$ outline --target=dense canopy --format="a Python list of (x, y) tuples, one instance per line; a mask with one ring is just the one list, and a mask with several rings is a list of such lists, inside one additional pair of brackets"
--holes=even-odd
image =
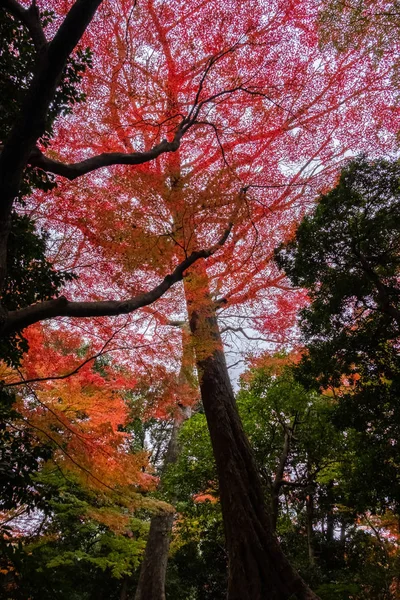
[(400, 170), (396, 158), (399, 124), (397, 74), (398, 70), (397, 2), (330, 2), (267, 0), (205, 0), (196, 6), (177, 0), (0, 0), (0, 546), (0, 595), (8, 600), (30, 599), (241, 600), (395, 600), (399, 594), (399, 474), (398, 345), (400, 316), (398, 275)]

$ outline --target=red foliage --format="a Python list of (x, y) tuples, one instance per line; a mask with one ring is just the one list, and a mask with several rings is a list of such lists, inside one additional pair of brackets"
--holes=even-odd
[[(122, 1), (104, 4), (84, 39), (94, 51), (94, 67), (84, 81), (88, 101), (60, 123), (52, 151), (64, 158), (78, 160), (96, 152), (148, 150), (163, 139), (172, 139), (182, 118), (198, 110), (197, 120), (184, 136), (180, 150), (134, 168), (119, 166), (103, 170), (71, 184), (62, 183), (50, 199), (35, 206), (48, 226), (65, 235), (58, 249), (59, 264), (77, 265), (81, 280), (74, 288), (76, 296), (98, 298), (137, 293), (155, 285), (181, 258), (183, 253), (214, 243), (232, 216), (235, 222), (230, 240), (207, 264), (212, 292), (229, 300), (222, 313), (234, 321), (244, 308), (258, 330), (281, 335), (293, 322), (296, 306), (304, 301), (300, 295), (282, 298), (282, 278), (271, 261), (274, 246), (293, 235), (294, 225), (319, 191), (332, 184), (343, 156), (360, 151), (381, 152), (391, 147), (397, 126), (390, 79), (391, 58), (387, 57), (378, 65), (361, 47), (342, 53), (319, 49), (315, 3), (306, 1), (292, 3), (277, 1), (267, 6), (257, 0), (224, 3), (208, 0), (195, 10), (179, 0), (162, 5), (150, 0), (136, 5)], [(182, 294), (176, 289), (157, 305), (159, 313), (182, 314)]]
[[(95, 354), (112, 338), (107, 349), (116, 361), (96, 371), (90, 361), (69, 379), (30, 384), (39, 387), (42, 405), (31, 407), (30, 420), (53, 411), (70, 448), (103, 448), (104, 470), (125, 464), (123, 435), (117, 431), (127, 414), (120, 392), (133, 387), (137, 378), (150, 394), (146, 416), (170, 417), (177, 400), (189, 405), (196, 400), (191, 385), (186, 389), (176, 374), (181, 364), (182, 347), (180, 331), (170, 325), (171, 321), (186, 318), (185, 303), (209, 292), (219, 302), (222, 329), (255, 331), (271, 344), (282, 344), (293, 329), (296, 311), (306, 301), (303, 292), (288, 293), (283, 276), (272, 261), (274, 247), (292, 236), (295, 224), (312, 205), (317, 193), (333, 183), (344, 157), (362, 151), (378, 154), (392, 148), (399, 125), (390, 76), (393, 60), (388, 53), (379, 63), (360, 46), (340, 53), (329, 47), (322, 51), (318, 42), (318, 4), (310, 0), (263, 2), (259, 0), (207, 0), (195, 7), (181, 0), (168, 2), (115, 0), (103, 3), (82, 42), (92, 47), (95, 65), (83, 81), (88, 100), (60, 121), (49, 153), (66, 161), (82, 160), (96, 153), (146, 151), (165, 140), (173, 141), (182, 124), (191, 122), (178, 150), (136, 167), (116, 166), (99, 170), (72, 183), (59, 180), (58, 188), (49, 195), (38, 193), (26, 206), (53, 235), (52, 257), (57, 266), (74, 269), (80, 278), (67, 289), (69, 297), (89, 299), (126, 298), (155, 286), (188, 254), (216, 243), (231, 222), (233, 230), (223, 247), (207, 260), (207, 266), (193, 270), (185, 287), (177, 285), (154, 306), (127, 317), (70, 321), (68, 326), (29, 329), (31, 350), (23, 366), (25, 379), (72, 372), (90, 353)], [(44, 2), (61, 15), (70, 3)], [(110, 448), (119, 450), (119, 459), (109, 457)], [(65, 431), (75, 428), (70, 440)], [(82, 357), (76, 350), (85, 344)], [(93, 452), (85, 449), (88, 460)]]

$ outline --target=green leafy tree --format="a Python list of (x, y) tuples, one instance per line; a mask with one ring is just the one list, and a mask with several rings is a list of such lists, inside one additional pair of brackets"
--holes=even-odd
[[(369, 514), (384, 506), (386, 489), (375, 487), (373, 494), (366, 491), (369, 483), (361, 485), (360, 463), (369, 464), (368, 450), (360, 444), (360, 435), (357, 430), (341, 426), (334, 397), (307, 390), (296, 380), (293, 366), (278, 370), (272, 367), (274, 359), (263, 366), (258, 365), (246, 374), (237, 397), (238, 408), (263, 478), (265, 495), (272, 504), (272, 512), (275, 516), (277, 532), (286, 553), (307, 582), (314, 587), (322, 600), (378, 600), (391, 598), (388, 591), (395, 577), (397, 560), (394, 545), (384, 548), (372, 529), (360, 529), (359, 520), (363, 515)], [(217, 479), (205, 417), (200, 411), (185, 423), (180, 434), (181, 451), (177, 464), (168, 471), (167, 483), (178, 495), (177, 509), (180, 515), (174, 534), (167, 583), (167, 597), (183, 599), (223, 598), (226, 557), (222, 551), (223, 541)], [(282, 356), (274, 362), (281, 364)]]
[(22, 527), (19, 538), (2, 556), (0, 583), (4, 595), (11, 600), (35, 599), (88, 600), (104, 598), (119, 600), (123, 588), (128, 581), (133, 590), (137, 579), (137, 571), (144, 548), (148, 525), (144, 519), (140, 519), (140, 511), (134, 518), (123, 496), (90, 490), (70, 476), (66, 478), (60, 471), (50, 466), (35, 477), (49, 497), (46, 508), (39, 513), (34, 513), (29, 527)]
[(361, 451), (353, 472), (353, 493), (360, 501), (376, 508), (389, 506), (398, 512), (400, 499), (398, 456), (398, 442), (400, 431), (399, 389), (400, 361), (398, 350), (400, 327), (400, 164), (396, 161), (370, 161), (360, 158), (348, 164), (335, 188), (320, 198), (314, 212), (303, 219), (293, 240), (276, 251), (277, 261), (294, 285), (308, 289), (311, 303), (301, 314), (300, 319), (307, 352), (299, 366), (298, 377), (309, 386), (331, 388), (337, 396), (336, 418), (340, 428), (351, 428)]
[(309, 358), (304, 358), (303, 365), (312, 362), (314, 366), (312, 375), (322, 376), (321, 383), (332, 382), (339, 385), (343, 374), (359, 373), (362, 364), (368, 370), (368, 378), (379, 378), (383, 370), (389, 378), (398, 367), (395, 343), (399, 335), (400, 321), (400, 283), (399, 279), (400, 259), (400, 166), (398, 162), (381, 160), (369, 162), (363, 157), (350, 163), (343, 171), (337, 186), (319, 199), (315, 211), (301, 221), (293, 240), (276, 250), (276, 259), (294, 286), (307, 288), (311, 302), (300, 315), (303, 334), (309, 353)]

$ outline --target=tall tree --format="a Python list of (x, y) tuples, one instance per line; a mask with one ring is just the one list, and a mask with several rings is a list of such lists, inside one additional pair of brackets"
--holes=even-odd
[(397, 349), (400, 330), (399, 281), (400, 206), (399, 201), (400, 168), (397, 161), (380, 160), (374, 161), (360, 158), (351, 162), (343, 171), (336, 187), (321, 197), (314, 212), (301, 222), (293, 239), (277, 251), (277, 259), (294, 285), (308, 287), (311, 304), (301, 312), (301, 324), (307, 351), (298, 368), (298, 375), (308, 386), (328, 388), (337, 398), (336, 418), (341, 427), (355, 429), (360, 451), (359, 459), (353, 465), (351, 493), (361, 509), (365, 503), (376, 510), (392, 509), (398, 515), (400, 492), (398, 484), (397, 445), (394, 441), (398, 438), (400, 419), (398, 404), (399, 358)]
[[(157, 271), (170, 253), (174, 256), (182, 251), (189, 255), (213, 231), (210, 227), (232, 219), (234, 236), (211, 262), (207, 271), (201, 266), (193, 267), (185, 278), (184, 291), (195, 343), (202, 396), (217, 460), (231, 571), (229, 594), (231, 598), (263, 597), (267, 592), (283, 598), (295, 593), (309, 594), (281, 556), (270, 528), (259, 477), (237, 416), (216, 319), (216, 299), (223, 297), (232, 311), (247, 299), (269, 302), (264, 289), (279, 283), (279, 275), (270, 268), (271, 232), (275, 226), (275, 236), (284, 235), (291, 225), (289, 208), (294, 205), (309, 177), (301, 177), (304, 170), (297, 141), (291, 132), (302, 123), (302, 109), (310, 109), (310, 125), (328, 133), (336, 108), (353, 97), (354, 87), (342, 88), (343, 79), (352, 73), (342, 61), (329, 65), (330, 73), (314, 71), (310, 77), (321, 77), (320, 85), (332, 99), (336, 81), (335, 98), (327, 112), (327, 97), (305, 92), (299, 63), (293, 62), (293, 70), (285, 71), (277, 57), (265, 56), (271, 63), (268, 70), (260, 64), (260, 57), (225, 41), (227, 49), (208, 64), (197, 102), (200, 109), (209, 111), (213, 121), (197, 119), (195, 139), (209, 140), (206, 155), (182, 147), (176, 154), (143, 169), (134, 177), (120, 174), (110, 179), (109, 189), (122, 196), (123, 212), (117, 214), (111, 201), (93, 188), (89, 194), (103, 206), (96, 223), (85, 220), (85, 235), (103, 247), (107, 257), (115, 262), (115, 249), (120, 253), (119, 264), (127, 270), (145, 261), (140, 252), (144, 232), (150, 243), (143, 248), (148, 266)], [(128, 54), (145, 52), (148, 62), (138, 68), (126, 62), (123, 40), (115, 58), (116, 67), (111, 74), (108, 63), (103, 70), (109, 81), (109, 110), (106, 122), (116, 124), (121, 139), (115, 141), (117, 147), (131, 144), (139, 127), (145, 148), (162, 135), (161, 122), (167, 137), (174, 118), (179, 118), (190, 98), (193, 71), (186, 65), (189, 59), (176, 44), (177, 39), (190, 36), (190, 14), (183, 13), (179, 21), (174, 20), (174, 12), (159, 12), (150, 4), (151, 26), (143, 22), (142, 39), (136, 36)], [(285, 92), (266, 98), (259, 92), (274, 86), (273, 78), (279, 75), (288, 84), (299, 84), (295, 116), (285, 111)], [(271, 26), (253, 33), (252, 44), (267, 44), (268, 36), (280, 34), (284, 45), (285, 13), (283, 8), (270, 22)], [(302, 147), (304, 162), (308, 153), (323, 154), (330, 166), (338, 150), (322, 135)], [(299, 161), (300, 165), (294, 174), (272, 169), (284, 148), (287, 160)], [(237, 72), (238, 83), (234, 93), (223, 94), (224, 77), (231, 77)], [(237, 38), (236, 30), (226, 18), (223, 24), (224, 39)], [(310, 39), (307, 66), (317, 60), (318, 50)], [(117, 263), (113, 281), (123, 282), (124, 272)], [(179, 310), (175, 296), (169, 306), (165, 300), (164, 310)], [(252, 248), (249, 260), (243, 257), (243, 246)], [(252, 106), (246, 121), (241, 118), (248, 104)], [(169, 92), (160, 104), (160, 88)], [(218, 34), (207, 43), (221, 44)], [(121, 100), (125, 89), (130, 89), (124, 105)], [(234, 135), (227, 123), (228, 117), (235, 126)], [(245, 78), (251, 78), (252, 87), (244, 86)], [(282, 220), (283, 209), (287, 209), (287, 221)], [(148, 221), (149, 210), (153, 218), (150, 228)], [(242, 55), (247, 61), (242, 68)]]
[[(48, 219), (61, 219), (77, 229), (107, 266), (101, 273), (99, 261), (79, 284), (90, 283), (91, 297), (109, 297), (108, 291), (117, 289), (130, 301), (67, 301), (64, 297), (8, 313), (3, 332), (17, 330), (42, 319), (63, 316), (90, 317), (131, 312), (158, 299), (187, 272), (184, 289), (166, 300), (165, 312), (179, 311), (179, 300), (187, 304), (195, 345), (202, 395), (218, 467), (231, 571), (229, 598), (287, 598), (295, 593), (302, 598), (314, 597), (281, 554), (266, 511), (259, 476), (237, 414), (216, 317), (216, 307), (227, 301), (231, 309), (249, 301), (260, 310), (271, 305), (271, 289), (282, 280), (270, 262), (273, 246), (290, 231), (303, 205), (299, 200), (311, 185), (312, 177), (324, 165), (325, 184), (347, 147), (390, 145), (392, 138), (375, 135), (375, 118), (390, 114), (389, 65), (384, 62), (374, 70), (372, 58), (357, 49), (344, 55), (322, 54), (317, 45), (315, 8), (312, 2), (299, 3), (296, 7), (279, 2), (267, 8), (257, 1), (222, 6), (210, 0), (193, 12), (179, 2), (166, 6), (150, 1), (127, 10), (126, 4), (111, 3), (97, 13), (97, 31), (87, 29), (96, 69), (88, 80), (87, 113), (78, 112), (59, 129), (58, 157), (70, 154), (72, 163), (64, 163), (34, 148), (66, 59), (92, 19), (99, 2), (76, 1), (50, 44), (38, 44), (44, 58), (35, 74), (19, 119), (6, 143), (1, 157), (6, 215), (3, 220), (6, 229), (9, 208), (26, 162), (71, 180), (112, 164), (142, 164), (135, 172), (105, 170), (88, 185), (60, 186), (48, 204), (37, 198)], [(37, 33), (32, 13), (7, 3)], [(202, 265), (189, 269), (200, 258), (210, 258), (208, 272)], [(154, 283), (151, 292), (143, 292), (143, 278)], [(107, 103), (99, 103), (99, 94), (105, 93)], [(88, 159), (94, 149), (101, 153)]]
[[(166, 600), (165, 589), (166, 575), (170, 542), (175, 514), (171, 511), (163, 511), (152, 516), (149, 533), (147, 540), (145, 553), (141, 567), (138, 584), (135, 595), (135, 600)], [(187, 323), (182, 323), (182, 361), (178, 381), (179, 404), (175, 408), (169, 442), (163, 461), (159, 491), (162, 491), (163, 477), (169, 468), (177, 462), (179, 454), (178, 436), (181, 426), (190, 415), (191, 410), (190, 406), (193, 402), (193, 396), (197, 396), (197, 382), (194, 377), (194, 359)], [(172, 494), (170, 501), (176, 503), (176, 494)]]

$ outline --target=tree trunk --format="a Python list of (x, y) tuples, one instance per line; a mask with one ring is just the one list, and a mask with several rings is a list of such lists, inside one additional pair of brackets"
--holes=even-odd
[(129, 581), (129, 577), (127, 575), (123, 580), (120, 595), (120, 600), (127, 600), (128, 588)]
[(306, 500), (307, 525), (307, 538), (308, 548), (309, 564), (313, 567), (315, 564), (314, 545), (313, 541), (314, 534), (313, 530), (314, 508), (314, 503), (313, 496), (311, 493), (307, 495)]
[(162, 513), (152, 517), (149, 534), (146, 547), (145, 556), (141, 568), (139, 581), (135, 596), (135, 600), (165, 600), (165, 579), (168, 557), (170, 538), (174, 517), (174, 513)]
[[(225, 359), (214, 306), (209, 294), (207, 276), (204, 267), (197, 266), (194, 276), (187, 277), (185, 282), (191, 330), (195, 340), (196, 361), (199, 374), (201, 395), (209, 429), (218, 474), (221, 503), (229, 562), (228, 600), (316, 600), (317, 596), (311, 591), (292, 567), (284, 555), (275, 536), (265, 501), (261, 480), (248, 442), (239, 417)], [(204, 290), (202, 299), (192, 292), (190, 281), (193, 277), (195, 288)]]
[[(143, 561), (141, 567), (138, 585), (136, 591), (135, 600), (166, 600), (165, 589), (165, 581), (170, 541), (171, 534), (174, 517), (174, 512), (162, 512), (152, 517)], [(177, 460), (178, 454), (177, 435), (179, 427), (175, 420), (164, 464), (164, 469)]]
[[(134, 600), (166, 600), (165, 583), (170, 541), (175, 514), (163, 512), (152, 517), (144, 558), (141, 567), (139, 581)], [(178, 439), (178, 433), (182, 424), (190, 415), (190, 409), (183, 406), (179, 409), (179, 414), (175, 419), (167, 451), (165, 457), (163, 467), (163, 473), (169, 465), (176, 462), (179, 454)], [(182, 344), (183, 348), (181, 369), (179, 376), (179, 382), (182, 387), (186, 384), (193, 385), (191, 378), (193, 374), (193, 352), (188, 333), (188, 328), (186, 324), (182, 328)]]
[(283, 479), (291, 444), (291, 440), (295, 424), (291, 429), (287, 428), (284, 433), (284, 441), (282, 453), (279, 462), (274, 481), (271, 487), (271, 522), (273, 531), (276, 531), (277, 523), (279, 515), (280, 504), (279, 499), (281, 488), (284, 481)]
[(331, 543), (334, 539), (334, 532), (335, 516), (333, 510), (333, 499), (332, 497), (333, 481), (330, 481), (327, 486), (327, 494), (328, 508), (326, 514), (326, 538), (327, 542)]

